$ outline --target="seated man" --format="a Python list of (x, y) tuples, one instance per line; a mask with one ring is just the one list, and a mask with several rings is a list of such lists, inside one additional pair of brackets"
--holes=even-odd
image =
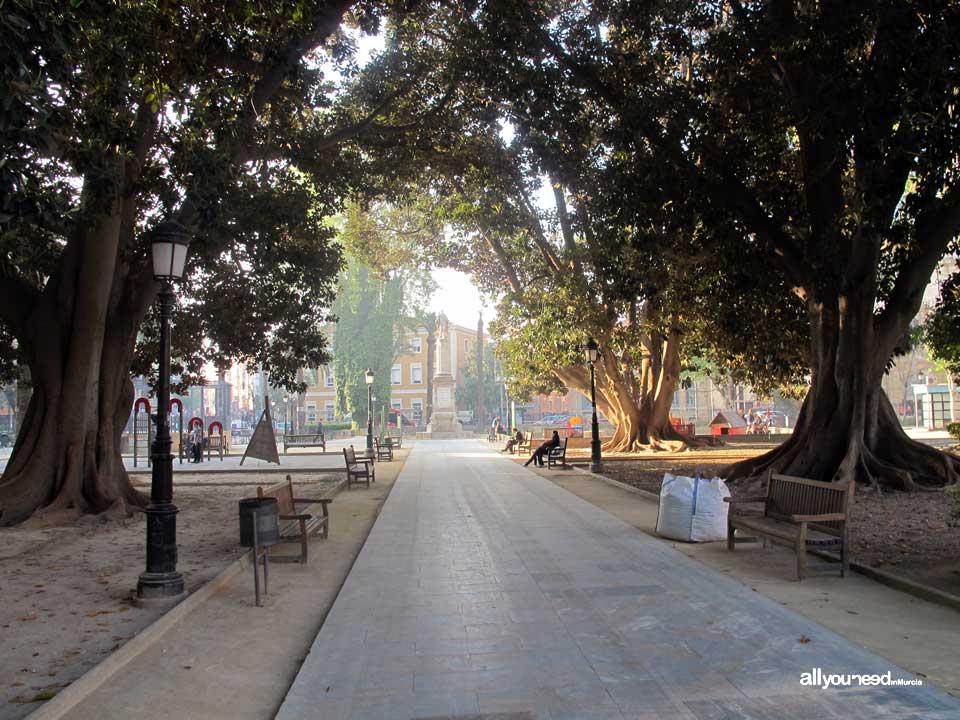
[(552, 437), (543, 443), (534, 451), (529, 459), (524, 463), (524, 467), (528, 466), (531, 462), (535, 461), (538, 466), (542, 467), (546, 464), (544, 459), (552, 448), (560, 447), (560, 440), (558, 431), (554, 430)]
[(514, 447), (520, 444), (523, 440), (523, 433), (516, 428), (513, 428), (513, 436), (508, 441), (505, 447), (500, 452), (512, 452)]

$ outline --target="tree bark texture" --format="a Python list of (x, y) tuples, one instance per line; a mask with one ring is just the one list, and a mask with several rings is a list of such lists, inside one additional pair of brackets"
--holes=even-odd
[(144, 505), (147, 499), (133, 487), (124, 468), (120, 451), (121, 436), (133, 401), (133, 387), (129, 374), (137, 331), (155, 291), (151, 275), (141, 278), (127, 266), (119, 266), (123, 201), (117, 194), (90, 200), (102, 209), (66, 244), (57, 270), (30, 308), (25, 308), (23, 350), (33, 390), (13, 452), (0, 481), (0, 525), (17, 523), (37, 512), (67, 511), (67, 517), (84, 512), (127, 511), (128, 505)]
[[(603, 446), (604, 452), (677, 451), (696, 444), (696, 440), (676, 431), (670, 420), (670, 409), (679, 380), (680, 364), (679, 344), (681, 334), (672, 331), (666, 338), (660, 338), (645, 344), (639, 368), (624, 362), (621, 358), (609, 352), (603, 355), (595, 366), (597, 406), (615, 428), (614, 434)], [(590, 397), (590, 370), (579, 365), (555, 371), (558, 379), (566, 385)]]
[(880, 385), (889, 353), (884, 351), (883, 339), (877, 336), (871, 306), (862, 303), (850, 304), (843, 296), (808, 299), (811, 330), (811, 347), (814, 364), (811, 387), (805, 399), (793, 434), (778, 448), (761, 456), (734, 464), (727, 469), (726, 476), (731, 479), (763, 477), (770, 473), (780, 473), (827, 481), (859, 481), (868, 485), (904, 490), (938, 487), (957, 482), (960, 477), (960, 458), (909, 438), (901, 426), (894, 409)]

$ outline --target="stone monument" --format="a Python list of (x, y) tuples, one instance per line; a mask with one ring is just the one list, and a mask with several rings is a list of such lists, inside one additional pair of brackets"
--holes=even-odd
[(436, 435), (438, 433), (459, 433), (461, 429), (456, 413), (455, 400), (455, 381), (452, 375), (449, 326), (449, 322), (445, 314), (441, 313), (437, 319), (435, 335), (436, 340), (435, 344), (436, 354), (434, 366), (436, 371), (433, 380), (433, 410), (426, 432)]

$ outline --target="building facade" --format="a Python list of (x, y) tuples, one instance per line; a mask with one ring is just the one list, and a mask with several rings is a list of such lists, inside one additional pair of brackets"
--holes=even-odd
[[(395, 358), (390, 371), (390, 391), (389, 405), (392, 409), (400, 411), (406, 419), (419, 426), (425, 425), (429, 420), (427, 416), (428, 374), (430, 368), (428, 343), (429, 333), (427, 327), (421, 326), (413, 330), (404, 331), (403, 351)], [(336, 392), (332, 366), (318, 369), (316, 383), (308, 387), (305, 395), (306, 423), (338, 421), (341, 417), (336, 408)], [(450, 365), (455, 381), (459, 379), (463, 369), (476, 354), (478, 330), (450, 323), (449, 327), (450, 341)]]

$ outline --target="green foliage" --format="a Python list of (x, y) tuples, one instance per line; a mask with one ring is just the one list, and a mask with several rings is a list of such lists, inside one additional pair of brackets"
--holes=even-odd
[[(353, 428), (353, 423), (347, 422), (324, 422), (322, 426), (325, 433), (331, 433), (335, 431), (348, 430)], [(306, 423), (303, 427), (303, 434), (317, 433), (318, 429), (318, 423)]]
[[(354, 2), (344, 20), (325, 3), (297, 0), (266, 4), (249, 2), (107, 3), (13, 0), (0, 5), (0, 85), (0, 297), (0, 377), (12, 376), (11, 363), (30, 359), (29, 315), (46, 287), (55, 295), (60, 282), (66, 247), (83, 253), (83, 233), (99, 212), (121, 213), (116, 273), (102, 275), (101, 283), (112, 284), (109, 329), (128, 332), (132, 344), (156, 289), (148, 269), (150, 230), (161, 220), (175, 218), (193, 235), (186, 278), (178, 289), (180, 305), (174, 336), (174, 368), (185, 385), (197, 380), (207, 362), (222, 368), (234, 360), (269, 370), (273, 383), (294, 389), (297, 368), (325, 363), (329, 356), (323, 331), (341, 265), (340, 252), (324, 219), (337, 213), (345, 196), (375, 187), (372, 155), (360, 148), (361, 136), (376, 122), (377, 141), (392, 130), (391, 121), (425, 111), (411, 80), (418, 72), (396, 54), (377, 57), (360, 76), (355, 45), (361, 33), (378, 32), (385, 17), (401, 18), (408, 9), (387, 0)], [(138, 338), (134, 373), (155, 373), (157, 320), (149, 316)], [(128, 358), (105, 352), (105, 362), (128, 364)], [(111, 206), (114, 194), (122, 198), (123, 207)]]
[(947, 423), (946, 428), (947, 432), (956, 440), (960, 441), (960, 422)]
[[(461, 367), (458, 375), (455, 395), (457, 410), (477, 412), (477, 361), (475, 353), (471, 353), (465, 364)], [(499, 406), (499, 395), (498, 386), (495, 381), (496, 377), (496, 361), (489, 343), (484, 351), (484, 394), (483, 399), (485, 412), (489, 414)]]
[(367, 425), (367, 387), (363, 378), (366, 368), (372, 369), (375, 377), (372, 393), (378, 407), (390, 401), (391, 371), (394, 360), (403, 349), (404, 331), (415, 327), (434, 288), (428, 269), (418, 264), (415, 252), (420, 235), (431, 231), (421, 224), (417, 215), (402, 207), (378, 205), (366, 210), (351, 204), (343, 215), (339, 237), (349, 257), (346, 269), (341, 273), (338, 293), (331, 310), (338, 320), (333, 336), (334, 375), (339, 411), (351, 413), (357, 428)]
[(954, 376), (960, 375), (960, 280), (955, 273), (945, 281), (941, 288), (940, 298), (934, 310), (928, 317), (922, 328), (922, 338), (941, 367)]

